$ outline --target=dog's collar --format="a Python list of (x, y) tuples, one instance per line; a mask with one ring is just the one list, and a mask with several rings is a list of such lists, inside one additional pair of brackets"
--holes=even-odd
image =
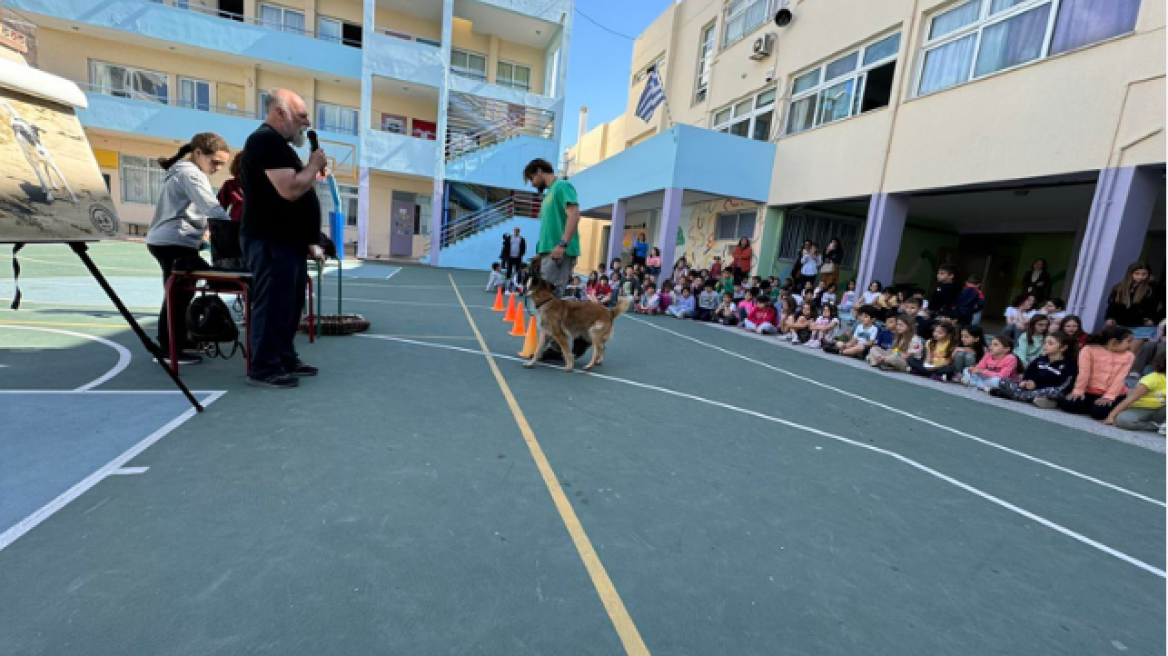
[(552, 296), (543, 300), (542, 302), (535, 302), (535, 309), (538, 310), (548, 303), (556, 299)]

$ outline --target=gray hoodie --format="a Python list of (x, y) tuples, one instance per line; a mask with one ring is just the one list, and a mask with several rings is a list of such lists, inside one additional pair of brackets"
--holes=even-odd
[(173, 165), (166, 173), (164, 184), (146, 239), (147, 245), (164, 246), (180, 246), (198, 249), (209, 224), (207, 219), (230, 220), (228, 213), (219, 203), (205, 174), (191, 160), (183, 159)]

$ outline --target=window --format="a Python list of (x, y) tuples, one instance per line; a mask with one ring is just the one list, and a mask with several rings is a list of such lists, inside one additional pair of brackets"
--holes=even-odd
[(725, 11), (725, 23), (722, 44), (723, 50), (743, 39), (747, 35), (768, 22), (774, 13), (770, 10), (776, 0), (731, 0), (727, 5)]
[(639, 82), (645, 79), (648, 75), (650, 70), (657, 69), (658, 76), (662, 76), (665, 65), (665, 55), (663, 52), (651, 62), (637, 72), (633, 77), (631, 85), (635, 85)]
[(809, 240), (818, 245), (821, 254), (832, 238), (839, 238), (845, 255), (841, 264), (842, 268), (855, 268), (858, 256), (861, 236), (860, 222), (856, 220), (834, 218), (810, 213), (801, 210), (787, 211), (783, 221), (783, 231), (779, 248), (776, 254), (776, 262), (780, 260), (792, 261), (797, 259), (804, 240)]
[(100, 62), (91, 62), (91, 84), (104, 94), (119, 97), (162, 103), (169, 103), (169, 78), (167, 74), (132, 67)]
[(743, 237), (753, 238), (757, 213), (756, 209), (742, 211), (719, 213), (717, 219), (716, 240), (737, 240)]
[(887, 106), (890, 101), (897, 54), (900, 46), (900, 33), (877, 40), (831, 61), (820, 67), (797, 76), (792, 83), (792, 98), (787, 117), (785, 133), (790, 135), (858, 114)]
[(305, 16), (303, 12), (294, 10), (277, 5), (263, 3), (259, 5), (260, 15), (260, 23), (270, 28), (291, 33), (300, 34), (305, 34)]
[(121, 155), (119, 159), (122, 198), (122, 202), (155, 205), (161, 194), (164, 182), (164, 172), (154, 159), (139, 156)]
[(497, 63), (496, 84), (524, 91), (530, 91), (531, 68), (527, 66), (501, 61)]
[(358, 134), (358, 110), (354, 108), (317, 102), (317, 126), (320, 130), (353, 135)]
[(482, 81), (486, 81), (486, 56), (459, 50), (451, 50), (451, 67), (454, 74)]
[(710, 70), (713, 58), (715, 32), (716, 24), (710, 23), (702, 29), (699, 45), (697, 74), (695, 83), (694, 104), (705, 101), (708, 93)]
[(769, 140), (773, 121), (776, 90), (772, 88), (759, 93), (756, 97), (743, 100), (730, 107), (715, 112), (713, 130), (762, 141)]
[(1059, 54), (1131, 32), (1139, 14), (1140, 0), (969, 0), (929, 18), (926, 43), (923, 48), (921, 69), (916, 86), (916, 95), (924, 95), (949, 88), (971, 80), (1009, 69), (1055, 54)]
[(322, 16), (318, 17), (317, 34), (321, 40), (344, 44), (353, 47), (361, 48), (362, 38), (362, 27), (358, 25), (337, 19)]
[[(344, 213), (346, 226), (353, 227), (357, 226), (359, 210), (358, 206), (359, 190), (358, 186), (338, 184), (337, 187), (341, 202), (340, 210)], [(316, 184), (317, 197), (321, 200), (320, 204), (321, 210), (321, 225), (327, 228), (329, 211), (334, 210), (331, 192), (326, 181), (320, 180)]]
[(203, 111), (210, 111), (211, 105), (211, 88), (209, 82), (192, 78), (178, 77), (179, 93), (179, 106), (196, 109)]

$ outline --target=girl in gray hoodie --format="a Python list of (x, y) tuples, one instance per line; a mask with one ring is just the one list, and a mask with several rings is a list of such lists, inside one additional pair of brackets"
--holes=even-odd
[[(229, 220), (228, 213), (220, 206), (208, 178), (229, 162), (231, 156), (227, 142), (215, 133), (198, 133), (172, 157), (159, 159), (158, 164), (167, 171), (163, 188), (146, 239), (147, 248), (162, 268), (164, 286), (171, 274), (177, 260), (199, 257), (199, 250), (209, 226), (208, 219)], [(185, 319), (186, 309), (192, 297), (192, 292), (176, 290), (173, 300), (176, 315), (175, 335), (179, 341), (180, 364), (195, 364), (201, 360), (197, 354), (186, 352), (195, 346), (189, 342)], [(158, 341), (163, 353), (169, 354), (169, 335), (166, 307), (164, 302), (158, 325)]]

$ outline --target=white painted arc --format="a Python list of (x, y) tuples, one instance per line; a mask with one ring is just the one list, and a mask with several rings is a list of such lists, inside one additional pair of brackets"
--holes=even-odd
[(1112, 490), (1164, 508), (1168, 508), (1165, 502), (1109, 482), (1091, 476), (1018, 450), (914, 414), (842, 389), (720, 347), (634, 317), (629, 318), (634, 321), (721, 352), (731, 356), (811, 384), (866, 403), (885, 410), (993, 448)]
[[(840, 436), (831, 433), (755, 411), (708, 399), (687, 393), (598, 373), (580, 371), (580, 375), (586, 375), (654, 391), (718, 407), (758, 418), (887, 456), (1028, 519), (1106, 554), (1151, 573), (1161, 578), (1166, 578), (1165, 571), (1069, 529), (1059, 524), (936, 470), (899, 453)], [(436, 344), (401, 338), (363, 334), (358, 337), (403, 343), (427, 347), (444, 349), (480, 356), (484, 352), (445, 344)], [(491, 353), (491, 357), (523, 362), (521, 358)]]
[(118, 361), (114, 367), (101, 376), (73, 390), (80, 392), (89, 391), (115, 377), (128, 367), (132, 358), (130, 351), (125, 347), (107, 339), (82, 333), (52, 328), (13, 325), (0, 323), (0, 329), (23, 330), (54, 333), (87, 340), (103, 344), (115, 350), (118, 355)]

